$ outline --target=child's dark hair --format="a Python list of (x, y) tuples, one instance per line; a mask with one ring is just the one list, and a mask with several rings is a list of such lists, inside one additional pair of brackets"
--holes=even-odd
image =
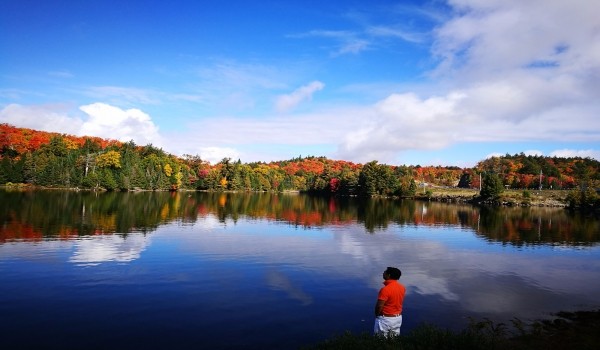
[(401, 270), (397, 268), (393, 267), (387, 267), (386, 271), (392, 279), (397, 280), (401, 277)]

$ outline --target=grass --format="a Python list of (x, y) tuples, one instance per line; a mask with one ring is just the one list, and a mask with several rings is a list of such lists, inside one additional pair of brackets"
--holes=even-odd
[(468, 328), (459, 332), (454, 332), (431, 325), (424, 324), (401, 336), (388, 338), (365, 333), (357, 335), (347, 332), (318, 344), (303, 349), (310, 350), (331, 350), (342, 349), (346, 350), (363, 349), (440, 350), (451, 350), (455, 349), (474, 350), (486, 350), (505, 349), (524, 350), (595, 349), (600, 349), (600, 310), (594, 311), (560, 312), (554, 320), (540, 320), (527, 325), (517, 319), (513, 320), (511, 329), (503, 323), (496, 324), (486, 319), (478, 322), (472, 321)]

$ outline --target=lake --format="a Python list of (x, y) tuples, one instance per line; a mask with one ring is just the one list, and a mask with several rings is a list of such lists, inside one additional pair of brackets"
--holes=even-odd
[(402, 333), (424, 322), (459, 331), (468, 324), (470, 319), (510, 323), (515, 316), (524, 321), (546, 318), (559, 311), (587, 310), (600, 308), (600, 223), (598, 218), (574, 214), (559, 208), (480, 208), (469, 205), (401, 200), (314, 197), (301, 194), (247, 194), (179, 192), (101, 193), (65, 191), (0, 191), (0, 340), (4, 349), (34, 348), (87, 349), (126, 348), (161, 349), (292, 349), (312, 344), (348, 330), (357, 333), (372, 331), (374, 301), (382, 284), (381, 273), (389, 265), (402, 269), (401, 282), (407, 286)]

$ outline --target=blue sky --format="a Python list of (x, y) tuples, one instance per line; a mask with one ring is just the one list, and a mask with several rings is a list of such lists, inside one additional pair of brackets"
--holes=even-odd
[(245, 162), (282, 160), (311, 155), (364, 163), (373, 160), (389, 164), (472, 166), (488, 156), (519, 153), (600, 158), (600, 22), (596, 1), (583, 0), (315, 1), (136, 1), (56, 1), (0, 0), (0, 123), (77, 135), (89, 135), (154, 145), (176, 155), (193, 154), (215, 163), (227, 156)]

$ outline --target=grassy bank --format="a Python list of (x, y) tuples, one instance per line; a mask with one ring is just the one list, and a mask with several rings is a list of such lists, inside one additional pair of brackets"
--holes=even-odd
[(505, 349), (526, 350), (593, 349), (600, 349), (600, 310), (594, 311), (562, 312), (557, 314), (555, 319), (537, 321), (527, 325), (516, 319), (510, 328), (504, 324), (495, 324), (487, 320), (472, 323), (468, 328), (460, 332), (454, 332), (429, 325), (422, 325), (404, 335), (397, 337), (388, 338), (366, 334), (355, 335), (350, 333), (346, 333), (313, 346), (304, 348), (308, 350), (327, 350), (342, 349), (346, 350), (363, 349), (442, 350), (446, 349), (483, 350)]
[[(567, 206), (566, 199), (569, 191), (565, 190), (520, 190), (508, 189), (503, 192), (497, 202), (505, 205), (518, 206), (536, 206), (563, 207)], [(431, 200), (453, 202), (469, 202), (479, 196), (479, 190), (475, 189), (469, 189), (445, 187), (427, 187), (424, 191), (420, 189), (414, 198), (425, 200)]]

